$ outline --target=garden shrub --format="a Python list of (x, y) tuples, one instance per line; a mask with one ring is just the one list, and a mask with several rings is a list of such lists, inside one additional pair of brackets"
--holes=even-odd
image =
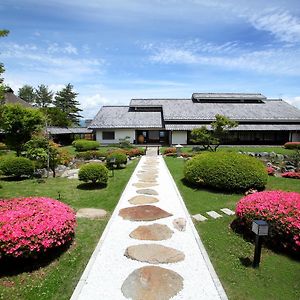
[(130, 157), (136, 157), (134, 156), (144, 155), (144, 150), (140, 148), (134, 148), (129, 150), (128, 150), (126, 154)]
[(5, 143), (0, 142), (0, 151), (3, 150), (7, 150), (7, 147)]
[(299, 254), (300, 248), (300, 194), (295, 192), (273, 191), (263, 191), (243, 197), (237, 204), (236, 209), (236, 216), (235, 225), (249, 233), (252, 227), (252, 221), (256, 219), (265, 220), (269, 226), (269, 234), (266, 238), (269, 244), (278, 248), (290, 250)]
[(86, 182), (87, 182), (91, 181), (93, 184), (98, 183), (102, 184), (106, 184), (108, 179), (108, 169), (103, 165), (99, 163), (89, 163), (84, 165), (79, 169), (78, 176), (79, 180)]
[(194, 157), (185, 164), (184, 173), (185, 180), (195, 185), (201, 185), (219, 190), (234, 192), (242, 192), (254, 188), (252, 189), (263, 190), (267, 181), (267, 174), (264, 164), (255, 158), (236, 153), (217, 152), (219, 153), (203, 153)]
[(292, 149), (294, 150), (299, 149), (300, 151), (300, 142), (288, 142), (284, 144), (284, 148), (288, 149)]
[(1, 158), (0, 163), (0, 170), (3, 175), (8, 176), (20, 177), (23, 176), (32, 176), (34, 172), (34, 166), (32, 161), (27, 158), (21, 157), (14, 157), (8, 156), (10, 157)]
[(86, 160), (97, 159), (106, 158), (107, 154), (107, 151), (95, 150), (88, 150), (90, 151), (80, 152), (76, 153), (76, 158)]
[(268, 175), (273, 176), (275, 175), (275, 169), (272, 167), (268, 167), (266, 168), (267, 170)]
[(282, 173), (281, 176), (282, 177), (287, 178), (300, 179), (300, 172), (284, 172), (286, 173)]
[(95, 141), (82, 139), (78, 139), (78, 140), (73, 141), (72, 145), (75, 147), (76, 151), (84, 151), (93, 150), (97, 150), (100, 146), (99, 142)]
[(65, 204), (50, 198), (36, 197), (19, 198), (0, 200), (0, 257), (18, 257), (23, 258), (32, 257), (51, 249), (61, 246), (71, 241), (74, 235), (74, 228), (76, 224), (75, 214), (71, 208)]
[(174, 147), (170, 147), (165, 149), (164, 148), (163, 154), (165, 155), (170, 153), (175, 154), (176, 154), (176, 148)]
[(119, 169), (121, 165), (125, 165), (127, 162), (127, 156), (124, 152), (118, 151), (114, 151), (109, 154), (106, 159), (107, 165), (110, 166), (110, 162), (112, 159), (116, 159), (115, 160), (114, 166), (115, 164)]

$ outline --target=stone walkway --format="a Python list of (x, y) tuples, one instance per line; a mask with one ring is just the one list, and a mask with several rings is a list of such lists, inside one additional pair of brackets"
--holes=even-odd
[(114, 299), (154, 300), (177, 299), (228, 299), (214, 270), (176, 186), (162, 158), (157, 156), (144, 156), (141, 160), (129, 181), (109, 222), (72, 296), (71, 300)]

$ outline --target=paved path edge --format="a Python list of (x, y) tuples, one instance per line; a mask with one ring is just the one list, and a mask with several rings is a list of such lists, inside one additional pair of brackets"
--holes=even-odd
[(78, 282), (76, 286), (70, 299), (70, 300), (74, 300), (78, 299), (84, 286), (86, 283), (89, 274), (93, 266), (97, 256), (100, 251), (101, 251), (102, 245), (105, 239), (113, 221), (118, 214), (119, 212), (119, 208), (121, 205), (121, 201), (120, 201), (123, 197), (123, 195), (128, 185), (131, 185), (133, 180), (135, 180), (133, 175), (137, 172), (137, 168), (140, 163), (141, 163), (141, 159), (140, 159), (134, 170), (131, 175), (130, 179), (129, 180), (125, 186), (120, 196), (117, 204), (101, 236), (99, 241), (96, 246), (96, 247), (91, 256)]
[(186, 216), (187, 221), (191, 227), (195, 239), (204, 259), (206, 264), (208, 268), (212, 279), (220, 297), (223, 300), (228, 300), (228, 298), (220, 280), (210, 260), (206, 250), (201, 240), (198, 232), (196, 229), (188, 211), (186, 207), (183, 199), (173, 178), (170, 172), (164, 159), (162, 159), (164, 164), (165, 164), (168, 174), (171, 178), (172, 183), (180, 201), (180, 203)]

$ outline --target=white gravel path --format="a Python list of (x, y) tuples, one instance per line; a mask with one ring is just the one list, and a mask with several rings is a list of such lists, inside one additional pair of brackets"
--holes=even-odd
[[(132, 197), (137, 195), (136, 189), (132, 184), (138, 182), (137, 173), (148, 158), (143, 156), (127, 185), (113, 214), (71, 298), (72, 300), (83, 299), (81, 300), (108, 299), (117, 300), (122, 299), (126, 299), (121, 292), (121, 287), (128, 275), (136, 269), (150, 264), (135, 261), (127, 258), (124, 255), (125, 250), (128, 246), (147, 243), (156, 243), (177, 249), (185, 253), (185, 259), (180, 262), (169, 264), (160, 264), (161, 267), (173, 270), (179, 274), (184, 278), (184, 289), (171, 299), (191, 299), (199, 300), (203, 299), (207, 300), (212, 299), (228, 299), (217, 276), (210, 262), (207, 254), (188, 213), (183, 201), (162, 157), (157, 157), (159, 163), (158, 170), (159, 168), (158, 186), (152, 187), (160, 194), (156, 196), (160, 201), (153, 204), (174, 215), (167, 218), (149, 222), (134, 222), (121, 218), (118, 214), (121, 208), (133, 206), (127, 201)], [(141, 241), (129, 238), (129, 233), (140, 225), (149, 225), (154, 223), (167, 224), (174, 232), (173, 236), (168, 240), (155, 242), (151, 241)], [(180, 232), (173, 228), (172, 222), (174, 218), (184, 217), (187, 221), (186, 231)]]

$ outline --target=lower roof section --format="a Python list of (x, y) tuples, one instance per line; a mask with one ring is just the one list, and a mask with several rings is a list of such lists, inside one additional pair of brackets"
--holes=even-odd
[(47, 127), (47, 132), (53, 135), (66, 134), (89, 134), (93, 132), (92, 130), (84, 127)]
[[(292, 125), (286, 124), (241, 124), (236, 127), (231, 129), (233, 131), (300, 131), (300, 124), (290, 124)], [(187, 131), (192, 130), (196, 128), (199, 128), (203, 125), (195, 124), (166, 124), (165, 127), (166, 130), (179, 131)], [(208, 125), (207, 128), (210, 129), (210, 125)]]

